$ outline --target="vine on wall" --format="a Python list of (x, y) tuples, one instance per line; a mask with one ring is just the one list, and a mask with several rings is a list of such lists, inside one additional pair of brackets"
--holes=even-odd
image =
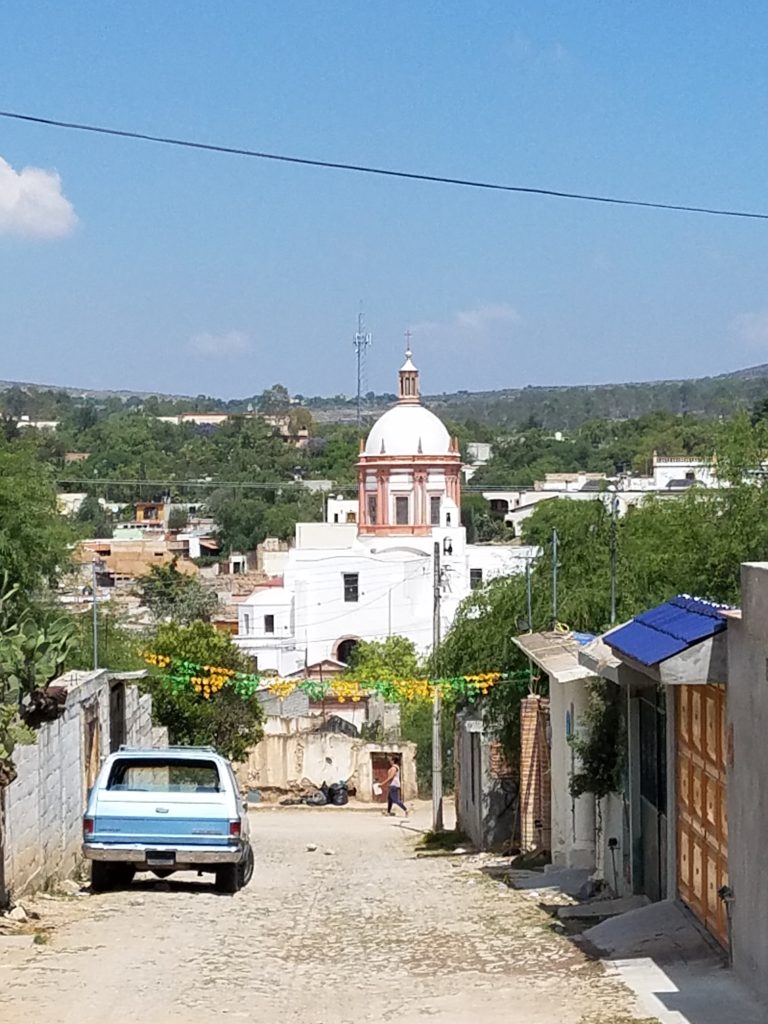
[(619, 688), (606, 680), (600, 679), (589, 683), (589, 700), (584, 719), (586, 727), (584, 736), (572, 738), (571, 742), (581, 762), (570, 778), (570, 794), (575, 798), (591, 792), (598, 801), (621, 788), (624, 751), (624, 726)]

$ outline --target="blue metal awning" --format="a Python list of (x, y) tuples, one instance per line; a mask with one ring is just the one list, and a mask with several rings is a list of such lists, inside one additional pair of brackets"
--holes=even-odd
[(626, 625), (605, 636), (605, 642), (616, 652), (627, 656), (644, 665), (655, 665), (726, 629), (727, 623), (720, 613), (724, 607), (694, 598), (678, 596), (636, 617)]

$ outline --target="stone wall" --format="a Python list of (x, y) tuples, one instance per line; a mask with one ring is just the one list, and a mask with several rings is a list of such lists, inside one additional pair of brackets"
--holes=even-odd
[[(5, 832), (3, 850), (6, 888), (14, 893), (44, 887), (50, 880), (70, 876), (80, 863), (81, 821), (88, 793), (102, 760), (110, 751), (110, 676), (105, 670), (85, 673), (71, 672), (56, 680), (56, 685), (66, 687), (68, 694), (64, 714), (55, 721), (45, 724), (38, 730), (35, 744), (17, 747), (13, 755), (19, 776), (5, 791)], [(136, 746), (152, 746), (151, 699), (147, 696), (139, 696), (136, 686), (125, 686), (126, 742)]]
[(516, 841), (519, 805), (519, 784), (517, 767), (509, 762), (502, 746), (483, 730), (482, 716), (469, 708), (457, 715), (454, 743), (455, 800), (458, 829), (466, 834), (476, 848), (483, 850), (500, 848)]
[(249, 790), (258, 790), (263, 800), (276, 800), (283, 796), (308, 788), (347, 780), (357, 790), (356, 799), (366, 803), (374, 800), (373, 785), (372, 754), (401, 754), (402, 764), (401, 770), (403, 795), (406, 800), (417, 797), (415, 745), (407, 742), (372, 743), (343, 734), (319, 730), (317, 718), (305, 717), (291, 719), (271, 717), (266, 720), (264, 738), (250, 753), (247, 760), (237, 769), (241, 784)]

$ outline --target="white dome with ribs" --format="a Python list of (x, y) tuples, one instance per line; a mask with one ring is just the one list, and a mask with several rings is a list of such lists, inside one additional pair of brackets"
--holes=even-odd
[(401, 403), (386, 412), (376, 421), (367, 439), (364, 451), (366, 455), (413, 456), (443, 456), (451, 453), (451, 439), (448, 431), (440, 419), (433, 413), (419, 404), (405, 404)]

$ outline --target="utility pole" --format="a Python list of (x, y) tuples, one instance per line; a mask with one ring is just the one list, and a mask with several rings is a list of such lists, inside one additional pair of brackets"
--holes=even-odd
[(610, 626), (615, 625), (616, 619), (617, 591), (617, 537), (618, 493), (613, 493), (611, 502), (610, 547)]
[(361, 309), (358, 315), (358, 328), (353, 340), (357, 363), (357, 426), (359, 430), (362, 425), (362, 393), (366, 351), (372, 342), (372, 333), (366, 333), (364, 327), (364, 315)]
[(557, 628), (558, 602), (558, 541), (557, 530), (553, 528), (552, 537), (552, 557), (553, 561), (552, 576), (552, 629)]
[(529, 634), (533, 632), (532, 603), (532, 577), (530, 560), (526, 558), (526, 585), (527, 607), (527, 626)]
[(98, 669), (98, 612), (97, 589), (97, 559), (94, 558), (92, 564), (92, 602), (93, 624), (93, 665), (94, 671)]
[[(435, 685), (433, 697), (432, 784), (433, 820), (432, 824), (433, 832), (437, 833), (443, 831), (443, 791), (441, 731), (442, 719), (441, 695), (439, 686)], [(439, 675), (437, 670), (440, 639), (441, 577), (440, 543), (434, 542), (434, 576), (433, 635), (432, 666), (435, 684)]]
[(98, 670), (99, 666), (98, 649), (98, 602), (97, 589), (98, 571), (105, 569), (105, 563), (94, 556), (92, 563), (92, 603), (93, 625), (93, 666), (94, 670)]

